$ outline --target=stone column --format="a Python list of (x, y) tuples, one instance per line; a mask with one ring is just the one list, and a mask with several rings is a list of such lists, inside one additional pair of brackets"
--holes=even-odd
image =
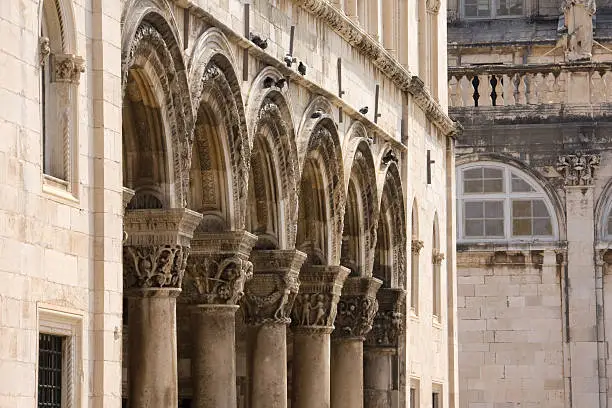
[(405, 290), (394, 288), (383, 288), (378, 291), (377, 297), (379, 308), (374, 320), (372, 330), (367, 334), (364, 350), (364, 408), (386, 408), (392, 406), (393, 385), (395, 382), (392, 376), (392, 359), (396, 358), (400, 337), (404, 333), (405, 317), (401, 312), (406, 294)]
[(329, 408), (331, 400), (330, 351), (330, 335), (333, 330), (337, 311), (337, 304), (340, 297), (343, 284), (349, 273), (349, 269), (339, 266), (309, 266), (303, 268), (300, 275), (300, 291), (296, 299), (292, 313), (292, 322), (294, 338), (293, 353), (292, 400), (292, 408)]
[(366, 335), (372, 328), (373, 319), (378, 309), (376, 294), (382, 284), (381, 280), (374, 278), (351, 277), (346, 279), (337, 308), (337, 315), (335, 323), (335, 329), (332, 334), (331, 369), (331, 408), (363, 408), (364, 394), (363, 355), (363, 343)]
[(299, 271), (307, 255), (297, 250), (262, 250), (253, 252), (250, 259), (253, 264), (253, 278), (247, 282), (242, 304), (248, 329), (247, 350), (248, 389), (249, 407), (254, 408), (287, 408), (287, 348), (286, 327), (291, 322), (290, 313), (299, 288)]
[(124, 229), (127, 235), (123, 249), (124, 271), (124, 290), (128, 300), (129, 315), (128, 328), (129, 353), (128, 378), (130, 406), (136, 408), (163, 408), (178, 406), (176, 323), (176, 298), (180, 292), (193, 231), (203, 217), (199, 214), (186, 209), (169, 209), (167, 210), (127, 210), (124, 219)]
[(252, 275), (252, 264), (248, 260), (251, 249), (257, 240), (256, 236), (246, 231), (231, 231), (222, 233), (196, 233), (192, 241), (192, 250), (187, 267), (185, 282), (185, 300), (192, 304), (192, 328), (193, 337), (191, 361), (191, 375), (193, 387), (193, 408), (235, 408), (237, 403), (236, 392), (235, 317), (239, 302), (242, 297), (245, 283)]

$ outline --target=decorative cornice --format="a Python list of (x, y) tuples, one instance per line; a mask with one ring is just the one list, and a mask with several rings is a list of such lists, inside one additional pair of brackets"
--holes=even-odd
[(252, 252), (250, 259), (253, 264), (254, 274), (253, 278), (247, 282), (243, 299), (241, 304), (243, 308), (246, 323), (250, 325), (259, 325), (269, 323), (289, 324), (291, 322), (290, 315), (300, 285), (298, 278), (301, 266), (307, 255), (297, 250), (258, 250)]
[(196, 227), (202, 219), (202, 215), (194, 211), (183, 208), (181, 209), (160, 209), (126, 210), (124, 217), (124, 229), (128, 235), (125, 245), (132, 246), (178, 245), (189, 247), (194, 231)]
[(403, 332), (405, 328), (405, 316), (402, 312), (406, 295), (406, 290), (397, 288), (383, 288), (378, 291), (377, 298), (379, 306), (378, 312), (375, 316), (372, 329), (366, 338), (366, 345), (370, 347), (394, 348), (398, 346), (399, 337)]
[(292, 312), (292, 324), (295, 329), (309, 332), (312, 331), (323, 331), (329, 333), (333, 330), (337, 312), (337, 304), (341, 294), (343, 284), (350, 271), (347, 268), (339, 266), (308, 266), (303, 269), (300, 276), (300, 292), (297, 296), (295, 302)]
[(600, 154), (588, 154), (576, 153), (576, 154), (559, 155), (556, 166), (557, 170), (564, 177), (565, 185), (570, 186), (589, 186), (593, 184), (595, 170), (600, 164)]
[(375, 278), (368, 278), (352, 277), (346, 279), (343, 286), (342, 294), (337, 307), (338, 312), (335, 323), (335, 329), (332, 334), (336, 339), (356, 338), (365, 340), (365, 336), (372, 328), (373, 320), (378, 310), (378, 303), (376, 299), (376, 294), (383, 282)]
[[(427, 116), (446, 136), (455, 137), (457, 132), (456, 125), (448, 116), (439, 104), (428, 91), (424, 91), (412, 83), (416, 80), (423, 86), (423, 82), (402, 65), (383, 47), (381, 43), (370, 36), (354, 21), (326, 0), (293, 0), (303, 9), (321, 19), (326, 23), (338, 34), (367, 57), (372, 60), (375, 65), (402, 90), (411, 93), (415, 98), (416, 103), (424, 110)], [(435, 0), (430, 0), (428, 4), (435, 3)]]
[(70, 54), (52, 54), (53, 74), (52, 79), (55, 82), (60, 82), (78, 84), (80, 79), (80, 74), (85, 72), (85, 64), (83, 58)]

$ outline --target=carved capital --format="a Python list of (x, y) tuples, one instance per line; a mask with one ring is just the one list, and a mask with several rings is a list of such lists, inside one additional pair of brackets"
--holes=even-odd
[(201, 219), (201, 214), (185, 209), (172, 209), (168, 210), (128, 210), (124, 217), (124, 230), (127, 235), (124, 244), (123, 252), (124, 270), (124, 286), (126, 291), (168, 288), (180, 289), (182, 284), (187, 259), (189, 255), (189, 247), (193, 232), (197, 224)]
[(440, 265), (445, 258), (445, 257), (444, 253), (440, 252), (440, 250), (438, 249), (434, 249), (432, 253), (432, 263), (435, 265)]
[(593, 184), (595, 170), (600, 164), (600, 154), (586, 154), (578, 153), (576, 154), (559, 155), (556, 167), (560, 174), (564, 177), (565, 185), (572, 186), (587, 186)]
[(57, 82), (61, 82), (77, 84), (79, 83), (81, 73), (85, 72), (85, 64), (83, 58), (70, 54), (53, 54), (52, 56), (53, 70), (52, 81)]
[(268, 323), (278, 323), (287, 324), (291, 322), (290, 315), (294, 301), (299, 289), (299, 271), (307, 255), (297, 250), (257, 250), (252, 253), (250, 258), (253, 263), (254, 277), (247, 282), (242, 302), (246, 323), (252, 325), (258, 325)]
[(423, 247), (424, 246), (424, 242), (421, 240), (412, 239), (411, 248), (412, 253), (418, 255)]
[(373, 320), (378, 310), (378, 303), (376, 298), (376, 294), (383, 282), (375, 278), (368, 278), (352, 277), (346, 279), (342, 290), (342, 294), (337, 307), (337, 315), (335, 323), (335, 329), (332, 334), (336, 338), (358, 338), (365, 339), (365, 335), (372, 329)]
[(350, 272), (347, 268), (340, 266), (318, 266), (310, 265), (302, 270), (300, 277), (300, 291), (296, 298), (292, 313), (292, 324), (295, 329), (300, 330), (314, 331), (321, 330), (331, 333), (337, 313), (337, 304), (339, 300), (344, 282)]
[(223, 305), (237, 305), (244, 293), (245, 282), (252, 277), (253, 265), (248, 259), (252, 247), (256, 241), (257, 237), (245, 231), (232, 231), (221, 233), (196, 233), (192, 241), (191, 255), (188, 261), (185, 279), (185, 293), (183, 297), (190, 303), (194, 304)]
[(383, 288), (378, 291), (377, 297), (379, 308), (374, 320), (372, 329), (368, 334), (366, 338), (366, 345), (373, 347), (393, 348), (398, 346), (398, 341), (399, 337), (404, 331), (405, 325), (404, 321), (405, 317), (402, 312), (406, 294), (405, 289), (391, 288)]

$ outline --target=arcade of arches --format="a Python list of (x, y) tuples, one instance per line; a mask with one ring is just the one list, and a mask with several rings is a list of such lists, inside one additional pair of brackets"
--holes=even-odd
[(226, 408), (240, 406), (259, 408), (372, 407), (388, 406), (404, 358), (402, 334), (406, 277), (406, 222), (404, 192), (397, 159), (388, 160), (390, 147), (372, 146), (366, 127), (355, 121), (348, 135), (339, 135), (331, 114), (331, 105), (323, 97), (315, 97), (300, 116), (291, 108), (287, 86), (264, 86), (264, 82), (281, 80), (281, 74), (267, 67), (250, 85), (248, 100), (244, 100), (231, 53), (207, 45), (222, 42), (214, 28), (204, 33), (194, 46), (190, 61), (184, 61), (171, 29), (158, 14), (147, 14), (124, 44), (123, 81), (124, 229), (125, 357), (124, 397), (131, 407), (175, 407), (190, 400), (192, 407)]

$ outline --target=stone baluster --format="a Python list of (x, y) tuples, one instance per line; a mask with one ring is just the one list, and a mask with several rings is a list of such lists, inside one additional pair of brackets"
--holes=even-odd
[(491, 91), (490, 76), (487, 74), (483, 74), (478, 76), (479, 81), (478, 88), (479, 99), (478, 102), (478, 106), (492, 106), (491, 97)]
[(535, 89), (536, 95), (536, 99), (538, 104), (543, 104), (547, 103), (547, 93), (546, 84), (543, 73), (539, 72), (539, 73), (534, 74)]
[(513, 76), (505, 74), (501, 77), (503, 82), (502, 86), (503, 98), (503, 102), (505, 106), (511, 105), (515, 105), (515, 93), (513, 80)]
[(221, 233), (196, 233), (192, 241), (192, 250), (187, 267), (185, 279), (185, 300), (192, 305), (191, 322), (193, 341), (191, 360), (191, 375), (193, 387), (193, 408), (236, 408), (237, 401), (236, 394), (235, 316), (239, 302), (243, 296), (245, 283), (252, 275), (252, 265), (248, 258), (258, 237), (246, 231), (230, 231)]
[(463, 103), (459, 106), (470, 107), (474, 107), (474, 90), (472, 85), (471, 80), (468, 76), (464, 75), (459, 79), (459, 83), (460, 95)]
[(536, 74), (532, 73), (527, 73), (524, 77), (526, 93), (526, 100), (527, 104), (538, 104), (536, 78)]
[(252, 252), (250, 259), (253, 264), (253, 278), (246, 283), (244, 296), (241, 303), (244, 310), (245, 320), (248, 326), (247, 343), (247, 366), (249, 382), (249, 407), (254, 408), (287, 408), (287, 340), (286, 333), (287, 325), (291, 322), (290, 313), (299, 288), (299, 271), (307, 255), (297, 250), (258, 250)]
[(340, 300), (337, 307), (338, 311), (332, 336), (331, 365), (331, 408), (363, 408), (364, 398), (363, 353), (363, 344), (366, 334), (371, 330), (374, 317), (378, 310), (378, 303), (376, 299), (376, 294), (382, 283), (379, 279), (372, 278), (349, 277), (344, 283)]
[(515, 99), (517, 105), (523, 105), (527, 104), (527, 85), (526, 81), (528, 81), (525, 73), (517, 73), (514, 78), (515, 88)]
[(191, 240), (194, 230), (202, 218), (201, 214), (185, 209), (169, 209), (167, 210), (126, 210), (124, 218), (124, 229), (126, 236), (123, 249), (124, 275), (124, 292), (128, 299), (128, 348), (129, 352), (128, 377), (130, 406), (136, 408), (158, 408), (176, 407), (178, 403), (176, 323), (176, 298), (180, 293)]
[(499, 74), (498, 73), (495, 77), (496, 81), (494, 90), (496, 95), (496, 106), (503, 106), (505, 105), (504, 96), (504, 88), (502, 83), (503, 81), (503, 76)]
[(612, 72), (610, 71), (605, 71), (605, 72), (602, 78), (603, 78), (605, 97), (605, 102), (612, 102)]
[(374, 320), (372, 329), (367, 336), (364, 351), (364, 408), (392, 407), (393, 377), (392, 360), (397, 354), (400, 336), (404, 334), (405, 322), (405, 316), (402, 312), (404, 308), (404, 302), (406, 294), (404, 289), (384, 288), (379, 290), (377, 296), (379, 308)]
[(333, 330), (337, 311), (337, 304), (339, 300), (344, 282), (349, 273), (347, 268), (340, 266), (313, 266), (309, 265), (302, 268), (300, 275), (300, 291), (296, 299), (292, 313), (292, 324), (294, 337), (293, 354), (292, 399), (292, 408), (329, 408), (331, 399), (330, 352), (330, 335)]
[(460, 83), (454, 74), (449, 80), (448, 86), (449, 98), (450, 103), (452, 107), (458, 107), (462, 106), (462, 101), (460, 87)]

